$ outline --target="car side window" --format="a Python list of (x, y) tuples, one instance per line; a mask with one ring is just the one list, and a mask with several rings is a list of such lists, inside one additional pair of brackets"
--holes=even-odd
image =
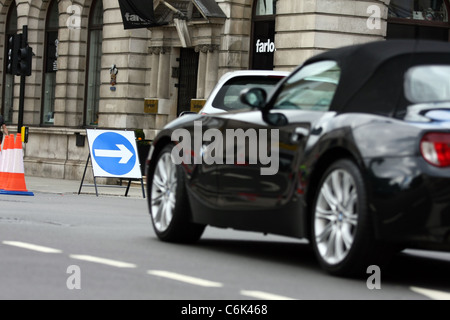
[(218, 108), (225, 110), (229, 110), (248, 109), (250, 106), (243, 104), (240, 100), (240, 95), (241, 91), (247, 88), (256, 87), (263, 88), (269, 93), (283, 77), (279, 76), (270, 76), (266, 77), (260, 76), (243, 76), (231, 79), (222, 87), (213, 101), (212, 104), (213, 107)]
[(282, 90), (276, 99), (273, 109), (288, 109), (307, 110), (328, 111), (337, 88), (339, 82), (341, 71), (338, 65), (335, 61), (327, 61), (313, 63), (305, 66), (292, 75), (283, 85)]

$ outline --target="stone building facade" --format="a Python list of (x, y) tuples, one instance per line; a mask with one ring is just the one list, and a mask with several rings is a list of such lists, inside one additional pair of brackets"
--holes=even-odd
[[(143, 129), (147, 140), (151, 140), (164, 125), (192, 106), (191, 102), (207, 98), (220, 76), (229, 71), (245, 69), (264, 69), (291, 70), (313, 55), (332, 48), (365, 42), (385, 39), (391, 22), (395, 29), (394, 36), (402, 37), (405, 32), (402, 26), (428, 26), (426, 19), (392, 16), (410, 6), (413, 14), (417, 1), (433, 3), (433, 0), (177, 0), (154, 0), (154, 15), (162, 24), (153, 28), (125, 30), (118, 0), (0, 0), (0, 79), (1, 111), (7, 121), (10, 132), (16, 132), (19, 114), (19, 78), (5, 73), (10, 34), (22, 32), (24, 26), (28, 27), (28, 41), (34, 52), (32, 75), (26, 78), (23, 124), (29, 128), (29, 141), (24, 147), (26, 175), (78, 180), (82, 176), (89, 153), (88, 145), (84, 138), (87, 128), (123, 130)], [(443, 17), (438, 25), (448, 37), (448, 18)], [(448, 0), (437, 0), (438, 4), (448, 12), (449, 6)]]

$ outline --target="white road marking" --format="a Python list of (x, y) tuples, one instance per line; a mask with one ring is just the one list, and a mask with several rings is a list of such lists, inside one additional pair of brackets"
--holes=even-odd
[(410, 287), (411, 290), (417, 293), (421, 294), (430, 298), (434, 300), (450, 300), (450, 293), (441, 291), (423, 288), (417, 287)]
[(241, 295), (264, 300), (297, 300), (292, 298), (291, 298), (274, 294), (264, 292), (260, 291), (255, 291), (241, 290)]
[(120, 261), (102, 258), (93, 256), (85, 255), (70, 255), (70, 258), (80, 260), (111, 266), (119, 268), (135, 268), (138, 267), (134, 264)]
[(161, 270), (148, 270), (147, 274), (155, 276), (162, 277), (174, 280), (191, 284), (199, 286), (208, 287), (222, 287), (223, 285), (222, 283), (216, 282), (211, 281), (193, 277), (175, 273)]
[(51, 248), (37, 245), (28, 243), (13, 241), (3, 241), (2, 243), (6, 245), (13, 246), (21, 248), (39, 252), (44, 253), (52, 253), (56, 254), (58, 253), (62, 253), (62, 251), (58, 249)]

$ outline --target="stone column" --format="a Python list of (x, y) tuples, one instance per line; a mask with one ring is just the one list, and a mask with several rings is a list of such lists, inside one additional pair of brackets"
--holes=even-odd
[[(37, 119), (39, 122), (40, 108), (35, 105), (35, 94), (40, 90), (40, 75), (35, 70), (40, 67), (36, 66), (37, 58), (33, 57), (32, 75), (26, 78), (24, 106), (23, 121), (24, 125), (35, 124)], [(29, 1), (23, 0), (16, 0), (18, 21), (17, 20), (18, 33), (22, 33), (24, 24), (28, 26), (28, 44), (32, 47), (34, 52), (37, 51), (37, 46), (39, 45), (37, 35), (37, 27), (35, 23), (34, 17), (30, 17), (29, 13), (30, 11), (30, 5)], [(13, 121), (14, 125), (18, 123), (19, 109), (20, 77), (16, 76), (14, 83)], [(14, 3), (9, 4), (14, 6)]]
[[(302, 1), (280, 0), (277, 3), (276, 32), (275, 42), (277, 50), (274, 63), (276, 69), (291, 70), (308, 58), (323, 51), (343, 46), (379, 40), (383, 40), (386, 34), (386, 23), (389, 0), (319, 0)], [(379, 9), (379, 27), (373, 28), (371, 22), (374, 6)]]
[(217, 83), (218, 79), (219, 54), (218, 49), (219, 51), (219, 45), (210, 45), (207, 49), (207, 57), (205, 85), (205, 97), (208, 97), (214, 88)]
[(149, 52), (151, 55), (151, 62), (150, 89), (149, 93), (151, 98), (153, 98), (157, 97), (158, 87), (158, 83), (159, 63), (159, 59), (160, 51), (161, 51), (159, 47), (151, 47), (149, 48)]
[(66, 0), (61, 0), (58, 5), (60, 30), (58, 36), (58, 69), (56, 83), (55, 106), (55, 126), (79, 127), (83, 122), (84, 96), (84, 73), (80, 69), (75, 67), (80, 65), (85, 60), (80, 57), (85, 57), (86, 45), (86, 25), (81, 26), (81, 6), (78, 11), (71, 16), (67, 13), (69, 6), (72, 6), (72, 1)]
[(199, 45), (195, 47), (195, 51), (200, 53), (199, 54), (198, 80), (197, 85), (197, 98), (202, 99), (206, 99), (214, 88), (217, 83), (218, 79), (219, 55), (219, 45), (204, 44), (206, 45)]
[[(101, 86), (100, 93), (99, 120), (99, 127), (115, 129), (134, 129), (143, 128), (145, 123), (144, 104), (144, 100), (146, 96), (146, 86), (145, 77), (148, 69), (147, 65), (148, 43), (148, 29), (138, 29), (126, 30), (124, 29), (118, 1), (103, 1), (104, 5), (104, 24), (103, 28)], [(117, 80), (115, 90), (110, 90), (110, 69), (113, 64), (118, 69)]]
[(170, 66), (170, 48), (165, 47), (161, 47), (161, 50), (159, 56), (159, 61), (158, 78), (157, 97), (161, 99), (169, 99), (169, 88)]
[(197, 87), (197, 98), (200, 99), (205, 99), (205, 84), (207, 69), (207, 53), (200, 50), (200, 46), (197, 46), (195, 49), (196, 52), (199, 52), (199, 64), (198, 68)]
[[(220, 25), (220, 35), (219, 39), (220, 43), (220, 49), (218, 65), (220, 76), (229, 71), (247, 69), (249, 65), (249, 49), (251, 28), (252, 6), (256, 0), (241, 0), (237, 1), (221, 0), (216, 0), (216, 1), (227, 17), (223, 25)], [(292, 2), (299, 2), (299, 0), (286, 0)]]

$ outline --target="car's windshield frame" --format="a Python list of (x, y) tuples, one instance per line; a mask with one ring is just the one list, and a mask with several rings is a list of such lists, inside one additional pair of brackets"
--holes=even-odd
[(271, 104), (271, 109), (279, 110), (292, 109), (298, 110), (327, 111), (330, 109), (334, 97), (340, 80), (341, 73), (341, 69), (336, 61), (330, 60), (323, 60), (306, 65), (299, 69), (284, 81)]

